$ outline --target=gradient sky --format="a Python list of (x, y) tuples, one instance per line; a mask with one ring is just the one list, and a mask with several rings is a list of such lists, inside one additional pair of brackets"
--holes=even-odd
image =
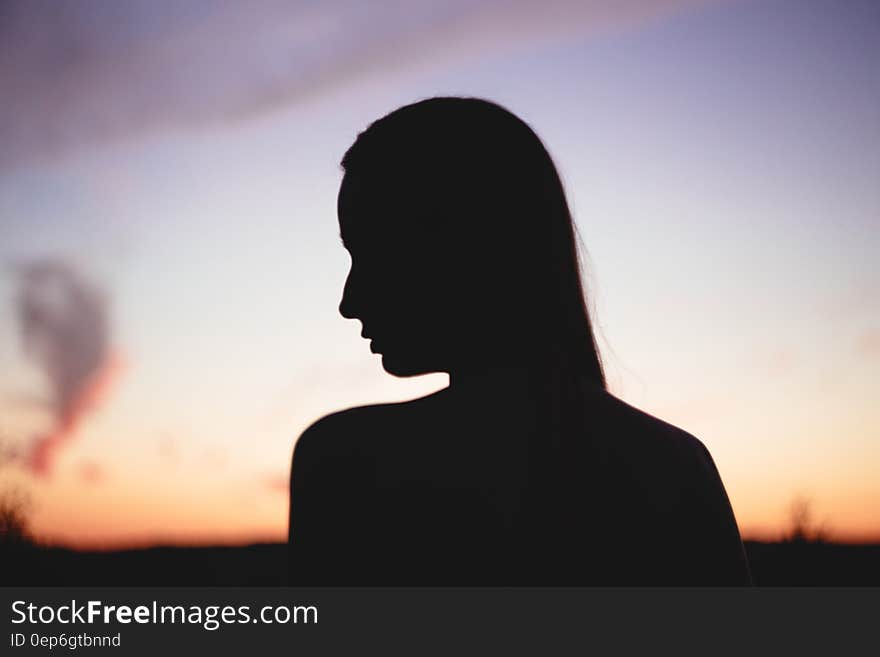
[(697, 436), (710, 448), (745, 536), (774, 538), (786, 529), (793, 499), (809, 498), (817, 521), (841, 540), (880, 538), (880, 267), (880, 4), (836, 1), (650, 2), (377, 3), (333, 2), (166, 3), (8, 3), (0, 35), (0, 355), (0, 439), (20, 452), (58, 423), (46, 371), (23, 349), (18, 303), (23, 265), (62, 261), (103, 290), (114, 376), (54, 454), (50, 474), (39, 476), (21, 460), (0, 466), (1, 488), (28, 492), (34, 531), (44, 539), (93, 546), (162, 542), (282, 539), (286, 534), (286, 487), (292, 444), (303, 428), (325, 413), (355, 404), (410, 398), (445, 385), (445, 374), (400, 381), (384, 374), (353, 323), (335, 312), (349, 261), (339, 242), (335, 201), (343, 150), (370, 121), (402, 104), (437, 94), (475, 95), (498, 101), (528, 121), (543, 138), (560, 169), (587, 252), (588, 285), (612, 392)]

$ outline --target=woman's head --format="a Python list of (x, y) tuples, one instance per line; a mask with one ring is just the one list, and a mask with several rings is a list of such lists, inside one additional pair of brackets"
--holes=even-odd
[(497, 366), (526, 365), (530, 367), (572, 368), (604, 387), (604, 380), (580, 280), (574, 228), (559, 176), (546, 149), (530, 127), (504, 108), (484, 100), (464, 98), (433, 98), (400, 108), (373, 123), (357, 139), (341, 161), (345, 171), (338, 202), (341, 236), (353, 260), (339, 309), (345, 317), (361, 319), (364, 336), (372, 340), (372, 350), (382, 354), (384, 369), (400, 377), (436, 371), (460, 373)]

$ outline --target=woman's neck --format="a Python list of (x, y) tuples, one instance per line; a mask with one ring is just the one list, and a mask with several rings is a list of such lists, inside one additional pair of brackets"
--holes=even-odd
[(525, 364), (495, 364), (479, 367), (450, 370), (449, 374), (450, 388), (469, 387), (475, 385), (483, 386), (490, 385), (494, 386), (501, 385), (521, 385), (536, 376), (536, 369)]

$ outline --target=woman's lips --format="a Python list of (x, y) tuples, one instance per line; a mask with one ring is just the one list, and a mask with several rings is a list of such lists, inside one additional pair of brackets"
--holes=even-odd
[(378, 353), (376, 346), (376, 342), (374, 338), (364, 332), (362, 334), (362, 338), (369, 340), (370, 344), (370, 349), (372, 353)]
[(381, 346), (381, 342), (377, 342), (377, 340), (365, 331), (362, 331), (361, 336), (370, 342), (370, 351), (377, 354), (380, 353)]

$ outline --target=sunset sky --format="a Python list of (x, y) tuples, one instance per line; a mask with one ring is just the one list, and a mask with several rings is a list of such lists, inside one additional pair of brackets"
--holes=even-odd
[(715, 458), (745, 537), (777, 538), (787, 529), (792, 500), (809, 498), (816, 522), (841, 541), (880, 538), (880, 3), (832, 0), (663, 1), (359, 2), (59, 2), (7, 1), (0, 12), (0, 364), (0, 491), (26, 492), (32, 529), (41, 539), (89, 547), (285, 539), (290, 454), (298, 433), (322, 415), (351, 405), (416, 397), (447, 384), (445, 374), (404, 380), (385, 375), (354, 322), (336, 313), (349, 260), (339, 241), (335, 212), (341, 154), (370, 121), (403, 104), (434, 95), (474, 95), (497, 101), (525, 119), (544, 140), (559, 167), (586, 250), (587, 283), (611, 390), (623, 399), (700, 437)]

